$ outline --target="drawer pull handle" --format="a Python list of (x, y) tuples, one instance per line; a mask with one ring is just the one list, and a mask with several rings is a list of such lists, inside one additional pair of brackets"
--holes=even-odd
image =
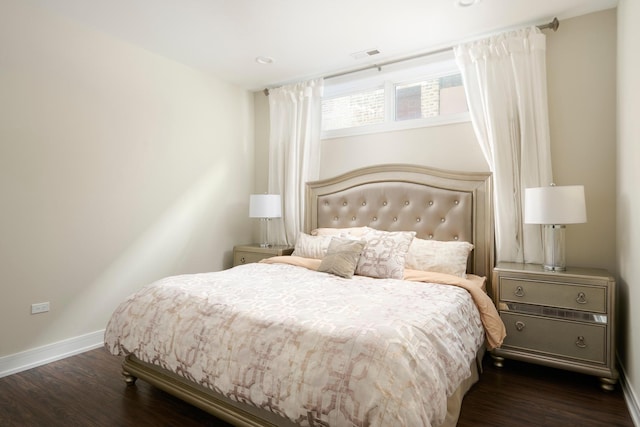
[(519, 297), (523, 297), (525, 295), (524, 288), (523, 290), (522, 286), (518, 286), (515, 290), (514, 292), (515, 296)]
[(576, 299), (576, 302), (580, 304), (586, 304), (587, 302), (586, 294), (583, 292), (579, 292), (579, 293)]
[(576, 341), (575, 344), (577, 347), (582, 348), (586, 348), (587, 346), (586, 342), (585, 344), (585, 340), (584, 336), (578, 336)]
[(243, 265), (244, 263), (245, 265), (246, 261), (245, 257), (241, 257), (240, 261)]
[(520, 321), (516, 321), (515, 324), (517, 331), (522, 331), (525, 327), (526, 326), (524, 322)]

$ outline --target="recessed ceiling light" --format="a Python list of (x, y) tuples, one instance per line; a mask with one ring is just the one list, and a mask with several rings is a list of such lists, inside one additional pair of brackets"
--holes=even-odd
[(459, 7), (464, 7), (462, 8), (470, 7), (480, 2), (482, 0), (455, 0), (455, 5)]
[(270, 57), (263, 56), (259, 56), (255, 58), (255, 61), (260, 64), (272, 64), (274, 61), (274, 59)]

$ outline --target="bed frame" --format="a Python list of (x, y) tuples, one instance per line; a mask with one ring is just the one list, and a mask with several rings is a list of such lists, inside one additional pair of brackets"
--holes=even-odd
[[(307, 184), (305, 232), (321, 227), (345, 227), (368, 226), (382, 230), (393, 231), (405, 230), (417, 232), (416, 236), (425, 239), (470, 241), (475, 246), (469, 261), (468, 272), (487, 277), (489, 282), (494, 262), (494, 252), (491, 173), (454, 172), (409, 165), (398, 165), (390, 164), (359, 169), (337, 177)], [(156, 366), (141, 361), (130, 355), (123, 361), (123, 374), (127, 384), (132, 385), (139, 378), (233, 425), (251, 427), (263, 426), (286, 427), (294, 424), (273, 413), (241, 404)], [(463, 395), (477, 379), (477, 370), (474, 375), (460, 387), (455, 399), (450, 400), (449, 412), (455, 424)]]

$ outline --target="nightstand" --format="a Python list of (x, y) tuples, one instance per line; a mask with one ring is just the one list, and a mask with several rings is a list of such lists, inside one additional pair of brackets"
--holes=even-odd
[(291, 255), (294, 249), (292, 246), (279, 245), (275, 245), (268, 247), (262, 247), (258, 244), (252, 244), (248, 245), (240, 245), (234, 246), (233, 253), (233, 267), (242, 264), (257, 262), (262, 259), (277, 256)]
[(506, 327), (507, 335), (502, 347), (492, 350), (495, 366), (503, 367), (504, 357), (599, 376), (603, 390), (612, 390), (619, 376), (615, 366), (615, 281), (606, 270), (570, 268), (562, 272), (545, 271), (541, 265), (510, 263), (499, 263), (494, 270), (493, 277), (494, 300)]

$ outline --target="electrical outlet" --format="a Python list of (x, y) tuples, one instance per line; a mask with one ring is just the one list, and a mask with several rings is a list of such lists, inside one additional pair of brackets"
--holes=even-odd
[(50, 309), (50, 303), (49, 302), (45, 302), (41, 303), (31, 304), (31, 314), (36, 314), (48, 312)]

